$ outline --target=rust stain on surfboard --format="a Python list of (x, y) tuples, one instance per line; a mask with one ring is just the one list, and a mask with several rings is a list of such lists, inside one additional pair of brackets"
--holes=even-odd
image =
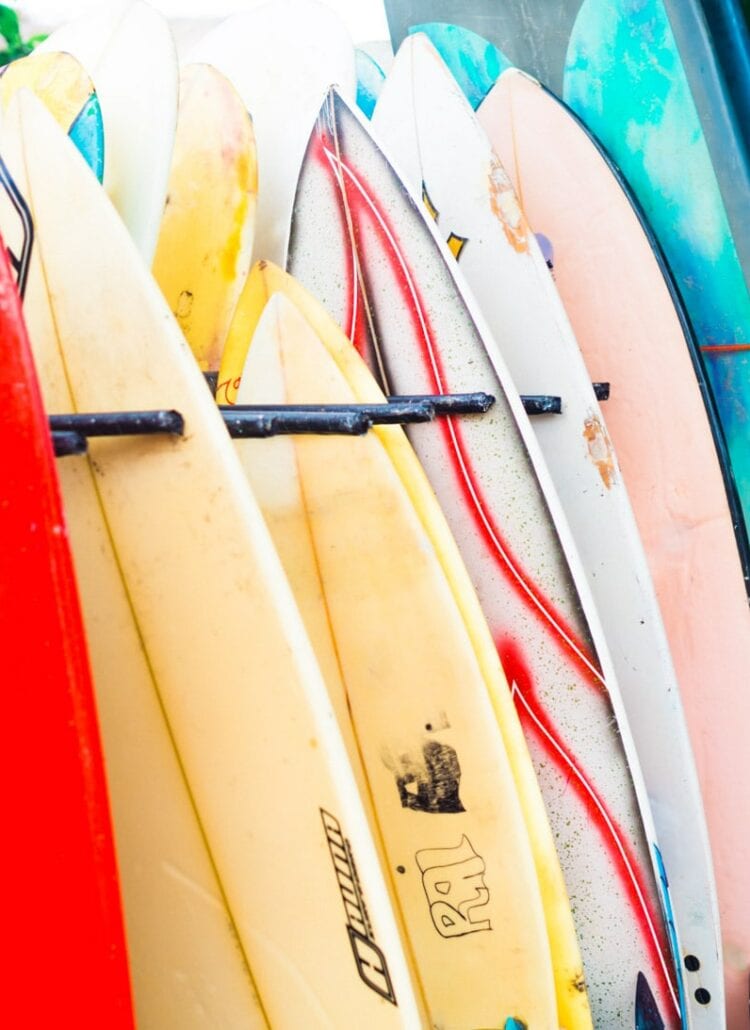
[(513, 186), (504, 168), (497, 157), (492, 155), (488, 177), (490, 208), (493, 214), (500, 222), (506, 237), (517, 253), (527, 253), (529, 245), (529, 230)]
[(601, 421), (597, 415), (591, 415), (585, 420), (583, 434), (587, 444), (589, 456), (597, 468), (604, 485), (608, 490), (612, 486), (615, 476), (614, 453), (607, 433)]

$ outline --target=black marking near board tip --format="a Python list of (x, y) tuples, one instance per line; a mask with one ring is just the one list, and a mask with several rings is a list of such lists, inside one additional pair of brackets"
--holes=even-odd
[(2, 158), (0, 156), (0, 184), (5, 191), (12, 205), (18, 216), (22, 232), (22, 240), (18, 255), (11, 247), (6, 245), (7, 252), (16, 277), (16, 284), (22, 301), (24, 297), (33, 245), (34, 233), (33, 220), (28, 206)]
[(395, 1006), (397, 1002), (385, 956), (375, 941), (349, 841), (345, 838), (339, 820), (321, 807), (320, 813), (347, 919), (346, 926), (359, 977), (370, 989)]

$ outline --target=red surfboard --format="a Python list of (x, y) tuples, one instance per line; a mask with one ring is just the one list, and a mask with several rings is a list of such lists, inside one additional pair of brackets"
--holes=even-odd
[(46, 1027), (76, 1026), (77, 1030), (123, 1030), (134, 1027), (122, 914), (105, 776), (85, 640), (49, 430), (23, 320), (19, 294), (5, 247), (0, 239), (0, 438), (3, 442), (0, 481), (0, 638), (4, 708), (0, 747), (3, 789), (2, 918), (5, 938), (3, 1020), (5, 1026)]

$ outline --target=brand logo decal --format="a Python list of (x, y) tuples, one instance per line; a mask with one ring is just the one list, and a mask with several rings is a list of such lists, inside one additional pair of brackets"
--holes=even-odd
[(483, 918), (480, 910), (489, 903), (490, 895), (484, 880), (485, 862), (476, 852), (467, 837), (463, 835), (459, 844), (453, 848), (437, 848), (418, 851), (415, 856), (417, 865), (422, 875), (422, 882), (429, 905), (433, 923), (439, 934), (447, 939), (492, 929), (489, 919)]
[(341, 826), (337, 819), (325, 810), (320, 809), (322, 820), (347, 919), (347, 929), (359, 976), (367, 986), (392, 1004), (397, 1005), (396, 999), (385, 957), (376, 943), (362, 893), (349, 841), (344, 837)]

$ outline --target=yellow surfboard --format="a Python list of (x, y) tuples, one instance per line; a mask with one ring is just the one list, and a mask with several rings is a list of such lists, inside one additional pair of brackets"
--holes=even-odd
[(11, 63), (0, 78), (0, 97), (3, 108), (7, 107), (11, 98), (19, 88), (28, 87), (41, 99), (61, 126), (67, 132), (92, 92), (91, 80), (82, 66), (72, 55), (62, 52), (42, 52), (32, 54)]
[[(560, 1027), (582, 1030), (592, 1025), (581, 959), (568, 897), (544, 805), (516, 712), (493, 642), (461, 558), (426, 477), (404, 433), (397, 427), (379, 425), (373, 431), (386, 449), (442, 565), (469, 634), (507, 750), (531, 845), (543, 902), (553, 964)], [(224, 394), (234, 401), (238, 396), (249, 345), (269, 297), (280, 292), (293, 302), (333, 357), (358, 402), (377, 403), (383, 400), (382, 394), (348, 339), (311, 294), (285, 272), (268, 262), (258, 262), (251, 272), (236, 311), (221, 364), (219, 382)]]
[(237, 91), (219, 71), (207, 64), (188, 64), (180, 72), (178, 120), (166, 204), (152, 270), (203, 371), (217, 370), (234, 309), (250, 268), (257, 193), (257, 166), (252, 122)]
[[(382, 440), (374, 432), (362, 438), (307, 436), (272, 441), (237, 441), (236, 446), (261, 505), (324, 668), (336, 666), (328, 683), (341, 723), (352, 722), (356, 757), (361, 758), (394, 887), (424, 989), (432, 1025), (450, 1027), (501, 1027), (511, 1017), (529, 1027), (558, 1028), (549, 944), (533, 858), (504, 743), (493, 715), (480, 663), (433, 544)], [(239, 399), (254, 403), (350, 403), (357, 400), (353, 387), (327, 347), (288, 298), (277, 293), (267, 302), (255, 332), (242, 376)]]
[[(386, 887), (333, 712), (303, 624), (259, 510), (191, 352), (120, 219), (75, 150), (37, 99), (22, 90), (11, 106), (2, 131), (1, 151), (35, 225), (26, 307), (45, 394), (51, 374), (68, 410), (99, 411), (175, 409), (185, 417), (185, 433), (179, 438), (137, 436), (91, 440), (88, 470), (127, 600), (223, 896), (271, 1026), (419, 1027), (423, 1023)], [(14, 210), (9, 203), (0, 211), (0, 228), (13, 246)], [(178, 861), (165, 873), (199, 892)], [(142, 762), (137, 731), (129, 741), (133, 765)], [(103, 608), (98, 627), (107, 626), (113, 615)]]

